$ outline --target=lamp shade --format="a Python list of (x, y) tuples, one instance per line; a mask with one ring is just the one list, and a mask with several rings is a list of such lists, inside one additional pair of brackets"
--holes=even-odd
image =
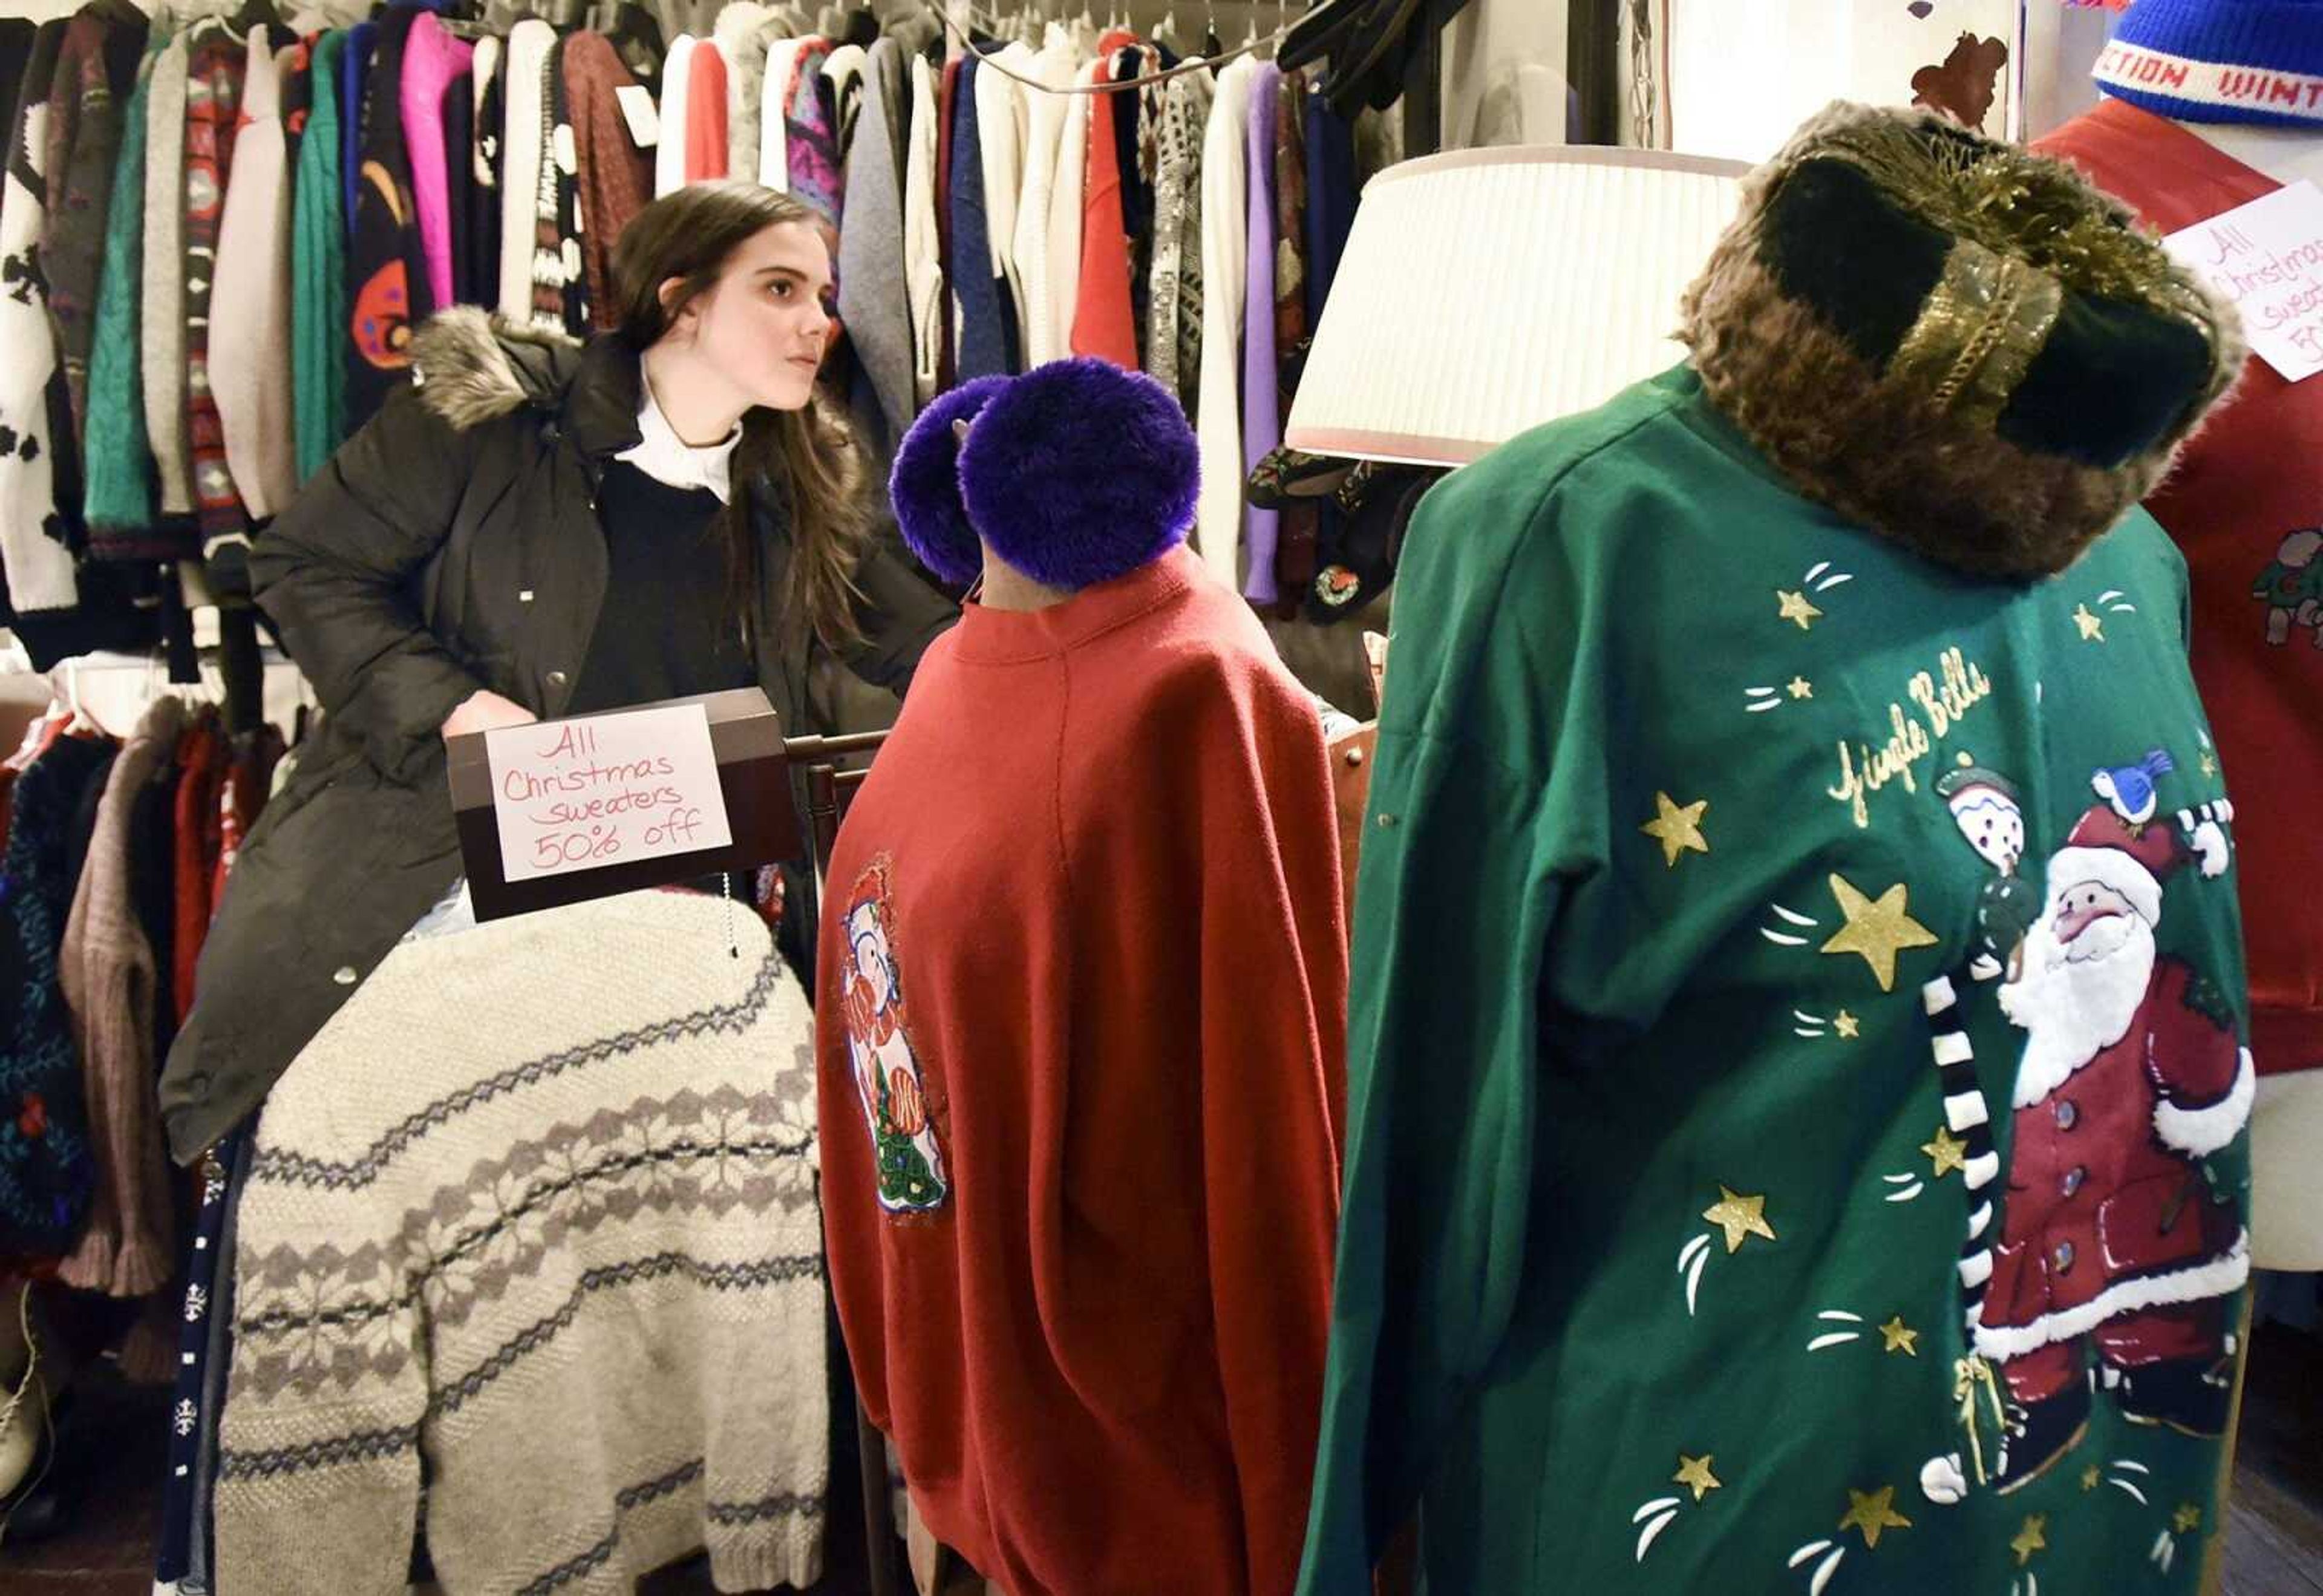
[(1306, 364), (1285, 434), (1288, 445), (1311, 453), (1435, 465), (1467, 463), (1530, 427), (1589, 409), (1685, 355), (1674, 336), (1682, 292), (1702, 268), (1738, 206), (1743, 163), (1662, 152), (1609, 148), (1546, 147), (1464, 151), (1406, 162), (1381, 173), (1366, 187)]

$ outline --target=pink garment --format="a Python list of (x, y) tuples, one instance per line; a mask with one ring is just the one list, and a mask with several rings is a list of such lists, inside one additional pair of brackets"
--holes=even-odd
[(433, 309), (443, 309), (455, 302), (445, 128), (442, 112), (448, 86), (471, 71), (474, 45), (454, 38), (432, 13), (423, 12), (413, 21), (406, 45), (399, 87), (400, 114)]

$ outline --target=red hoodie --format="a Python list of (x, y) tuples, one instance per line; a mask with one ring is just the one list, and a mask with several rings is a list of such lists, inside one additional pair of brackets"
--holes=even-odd
[[(2316, 885), (2323, 881), (2323, 827), (2314, 820), (2314, 794), (2323, 791), (2323, 377), (2293, 385), (2254, 357), (2234, 394), (2193, 438), (2148, 508), (2186, 555), (2191, 592), (2191, 663), (2236, 800), (2234, 820), (2252, 1007), (2251, 1049), (2261, 1075), (2323, 1068), (2323, 938), (2317, 937)], [(2070, 160), (2161, 231), (2172, 233), (2277, 190), (2280, 185), (2167, 119), (2120, 100), (2109, 99), (2039, 142), (2040, 151)]]
[(973, 605), (923, 659), (901, 720), (845, 821), (826, 882), (817, 1004), (823, 1196), (833, 1291), (863, 1403), (896, 1443), (914, 1498), (932, 1530), (1014, 1596), (1281, 1596), (1293, 1587), (1305, 1524), (1328, 1325), (1338, 1181), (1334, 1118), (1343, 1094), (1346, 968), (1331, 790), (1318, 719), (1241, 601), (1183, 550), (1035, 613)]

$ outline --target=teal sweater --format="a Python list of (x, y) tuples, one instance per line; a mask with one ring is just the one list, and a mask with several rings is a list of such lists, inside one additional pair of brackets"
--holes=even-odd
[(85, 448), (85, 518), (92, 527), (136, 529), (149, 527), (154, 518), (154, 465), (145, 428), (140, 347), (144, 180), (149, 84), (153, 64), (170, 41), (167, 30), (157, 26), (152, 34), (124, 120), (124, 133), (110, 196), (89, 371)]
[[(1302, 1592), (1367, 1593), (1370, 1560), (1418, 1507), (1428, 1589), (1437, 1596), (1536, 1592), (2002, 1593), (2032, 1574), (2043, 1596), (2196, 1590), (2218, 1504), (2220, 1445), (2153, 1417), (2223, 1405), (2247, 1253), (2247, 1019), (2226, 787), (2184, 656), (2184, 564), (2147, 514), (2136, 509), (2065, 573), (2028, 586), (1942, 570), (1798, 496), (1722, 418), (1683, 367), (1581, 417), (1529, 433), (1431, 491), (1409, 529), (1354, 909), (1345, 1182), (1329, 1367)], [(2004, 1494), (1994, 1403), (2023, 1396), (2062, 1424), (2012, 1442), (2029, 1477)], [(1996, 932), (2023, 951), (2020, 980), (1979, 957)]]
[(313, 51), (309, 115), (298, 150), (292, 203), (292, 357), (297, 473), (302, 483), (322, 466), (347, 435), (344, 394), (345, 329), (349, 309), (345, 276), (338, 66), (347, 41), (344, 30), (333, 30), (317, 41)]

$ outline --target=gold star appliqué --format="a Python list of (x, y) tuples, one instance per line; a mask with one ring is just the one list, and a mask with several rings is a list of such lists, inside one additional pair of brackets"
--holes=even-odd
[(1881, 1534), (1887, 1527), (1911, 1527), (1911, 1520), (1893, 1509), (1894, 1486), (1884, 1486), (1875, 1492), (1863, 1492), (1849, 1488), (1850, 1509), (1838, 1527), (1841, 1534), (1851, 1527), (1862, 1530), (1867, 1549), (1876, 1548)]
[(2201, 772), (2205, 778), (2215, 778), (2217, 773), (2217, 764), (2213, 755), (2206, 750), (2200, 757), (2199, 763)]
[(1795, 676), (1786, 685), (1788, 693), (1793, 700), (1807, 700), (1813, 698), (1813, 686), (1804, 676)]
[(1933, 1140), (1919, 1149), (1933, 1160), (1932, 1179), (1940, 1179), (1950, 1172), (1965, 1169), (1966, 1142), (1951, 1134), (1948, 1125), (1940, 1124)]
[(1916, 1358), (1916, 1340), (1920, 1333), (1906, 1326), (1899, 1315), (1878, 1327), (1885, 1342), (1884, 1351), (1891, 1354), (1899, 1351)]
[(1700, 822), (1709, 802), (1703, 799), (1686, 805), (1676, 804), (1666, 792), (1656, 792), (1657, 818), (1642, 825), (1639, 830), (1661, 842), (1666, 866), (1674, 868), (1684, 852), (1692, 851), (1706, 854), (1711, 850), (1700, 830)]
[(1704, 1211), (1702, 1217), (1723, 1229), (1728, 1252), (1739, 1252), (1746, 1236), (1757, 1235), (1771, 1242), (1778, 1238), (1763, 1215), (1764, 1195), (1740, 1196), (1721, 1182), (1722, 1200)]
[(2101, 619), (2088, 609), (2087, 604), (2079, 605), (2071, 617), (2082, 640), (2106, 641), (2103, 634)]
[(1898, 882), (1875, 900), (1869, 898), (1835, 872), (1828, 880), (1846, 924), (1819, 949), (1824, 954), (1856, 953), (1867, 959), (1883, 992), (1894, 990), (1896, 956), (1902, 949), (1935, 945), (1940, 939), (1909, 915), (1907, 885)]
[(1795, 622), (1803, 631), (1810, 628), (1814, 619), (1821, 618), (1823, 612), (1811, 603), (1803, 592), (1777, 589), (1780, 619)]
[(1680, 1452), (1680, 1469), (1672, 1476), (1673, 1481), (1692, 1488), (1694, 1501), (1699, 1502), (1709, 1491), (1722, 1488), (1722, 1484), (1712, 1472), (1712, 1454), (1692, 1457)]
[(2188, 1502), (2181, 1505), (2173, 1515), (2172, 1521), (2173, 1529), (2180, 1534), (2191, 1532), (2199, 1527), (2202, 1516), (2200, 1508)]
[(2080, 1477), (2080, 1488), (2085, 1492), (2093, 1491), (2101, 1481), (2103, 1475), (2098, 1465), (2092, 1463), (2085, 1467)]
[(2034, 1514), (2026, 1518), (2018, 1534), (2008, 1545), (2015, 1554), (2020, 1568), (2028, 1564), (2034, 1551), (2048, 1549), (2045, 1536), (2046, 1515)]
[(1859, 1020), (1843, 1008), (1834, 1017), (1832, 1023), (1837, 1035), (1841, 1039), (1853, 1040), (1859, 1036)]

